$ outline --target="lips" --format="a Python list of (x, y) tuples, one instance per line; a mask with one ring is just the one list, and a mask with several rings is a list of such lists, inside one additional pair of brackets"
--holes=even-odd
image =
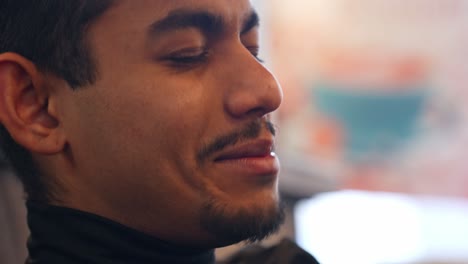
[(273, 142), (270, 140), (259, 140), (257, 141), (243, 144), (239, 146), (236, 146), (227, 150), (222, 153), (216, 158), (215, 157), (215, 162), (248, 158), (253, 158), (258, 157), (256, 158), (266, 157), (272, 155), (273, 147)]
[(279, 161), (274, 152), (273, 151), (273, 141), (268, 139), (263, 140), (259, 140), (247, 142), (227, 148), (218, 155), (214, 160), (215, 163), (232, 172), (238, 173), (235, 175), (247, 175), (251, 176), (255, 175), (260, 176), (276, 176), (279, 171)]

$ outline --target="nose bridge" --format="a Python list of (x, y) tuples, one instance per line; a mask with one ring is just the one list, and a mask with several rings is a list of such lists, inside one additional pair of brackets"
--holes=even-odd
[(248, 50), (244, 48), (225, 57), (226, 60), (225, 65), (225, 85), (227, 84), (224, 104), (227, 112), (231, 115), (237, 118), (245, 116), (256, 115), (260, 117), (275, 110), (280, 106), (282, 99), (282, 91), (280, 86), (273, 74), (267, 69), (256, 59), (252, 56)]

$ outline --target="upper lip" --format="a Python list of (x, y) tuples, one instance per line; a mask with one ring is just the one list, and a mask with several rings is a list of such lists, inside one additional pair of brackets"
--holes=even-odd
[(264, 157), (270, 154), (273, 150), (274, 142), (270, 139), (262, 139), (258, 140), (246, 142), (226, 148), (226, 150), (222, 151), (215, 159), (215, 161), (220, 161), (232, 159), (236, 159), (252, 157)]

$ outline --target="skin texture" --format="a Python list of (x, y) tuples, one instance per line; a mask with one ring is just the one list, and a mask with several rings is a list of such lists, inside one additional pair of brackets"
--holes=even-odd
[[(278, 164), (276, 157), (265, 150), (271, 147), (273, 140), (272, 130), (266, 122), (270, 113), (278, 108), (282, 99), (282, 92), (275, 78), (255, 57), (258, 50), (258, 27), (254, 26), (243, 32), (253, 10), (248, 0), (174, 0), (170, 1), (140, 0), (120, 0), (92, 24), (87, 35), (89, 46), (97, 62), (99, 73), (98, 79), (94, 84), (72, 91), (65, 81), (52, 75), (40, 72), (27, 60), (16, 54), (0, 54), (0, 119), (16, 141), (31, 151), (44, 176), (51, 179), (56, 204), (94, 213), (176, 244), (207, 248), (220, 246), (250, 238), (260, 229), (260, 238), (276, 228), (281, 219), (277, 186)], [(182, 9), (184, 13), (208, 13), (222, 20), (210, 33), (193, 26), (170, 30), (149, 30), (150, 26)], [(242, 231), (243, 226), (250, 226), (246, 231)]]

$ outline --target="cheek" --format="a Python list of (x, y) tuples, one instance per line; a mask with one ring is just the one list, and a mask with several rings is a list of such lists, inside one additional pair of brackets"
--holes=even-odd
[[(214, 136), (219, 129), (219, 114), (222, 110), (215, 109), (221, 104), (215, 102), (220, 96), (209, 90), (200, 76), (186, 80), (176, 76), (171, 78), (154, 80), (143, 75), (116, 81), (109, 81), (83, 91), (84, 95), (76, 99), (77, 120), (82, 120), (69, 129), (74, 135), (72, 145), (76, 145), (77, 159), (85, 166), (85, 174), (94, 175), (100, 173), (99, 177), (90, 177), (89, 181), (103, 181), (98, 184), (109, 184), (105, 178), (111, 177), (115, 184), (140, 184), (134, 180), (139, 177), (145, 188), (155, 188), (161, 185), (180, 189), (188, 186), (200, 186), (199, 168), (195, 158), (203, 140)], [(117, 174), (121, 176), (120, 183), (115, 182)], [(128, 175), (140, 175), (137, 177), (128, 177)], [(147, 80), (137, 82), (134, 80)]]
[(111, 102), (109, 107), (105, 109), (106, 115), (103, 119), (113, 120), (111, 124), (115, 145), (122, 145), (126, 152), (130, 154), (133, 159), (142, 156), (152, 157), (156, 160), (163, 160), (169, 165), (176, 161), (184, 161), (185, 166), (191, 164), (201, 140), (207, 132), (209, 119), (208, 106), (201, 84), (196, 86), (178, 81), (180, 82), (168, 82), (158, 85), (149, 85), (135, 89), (130, 93), (114, 98), (110, 98)]

